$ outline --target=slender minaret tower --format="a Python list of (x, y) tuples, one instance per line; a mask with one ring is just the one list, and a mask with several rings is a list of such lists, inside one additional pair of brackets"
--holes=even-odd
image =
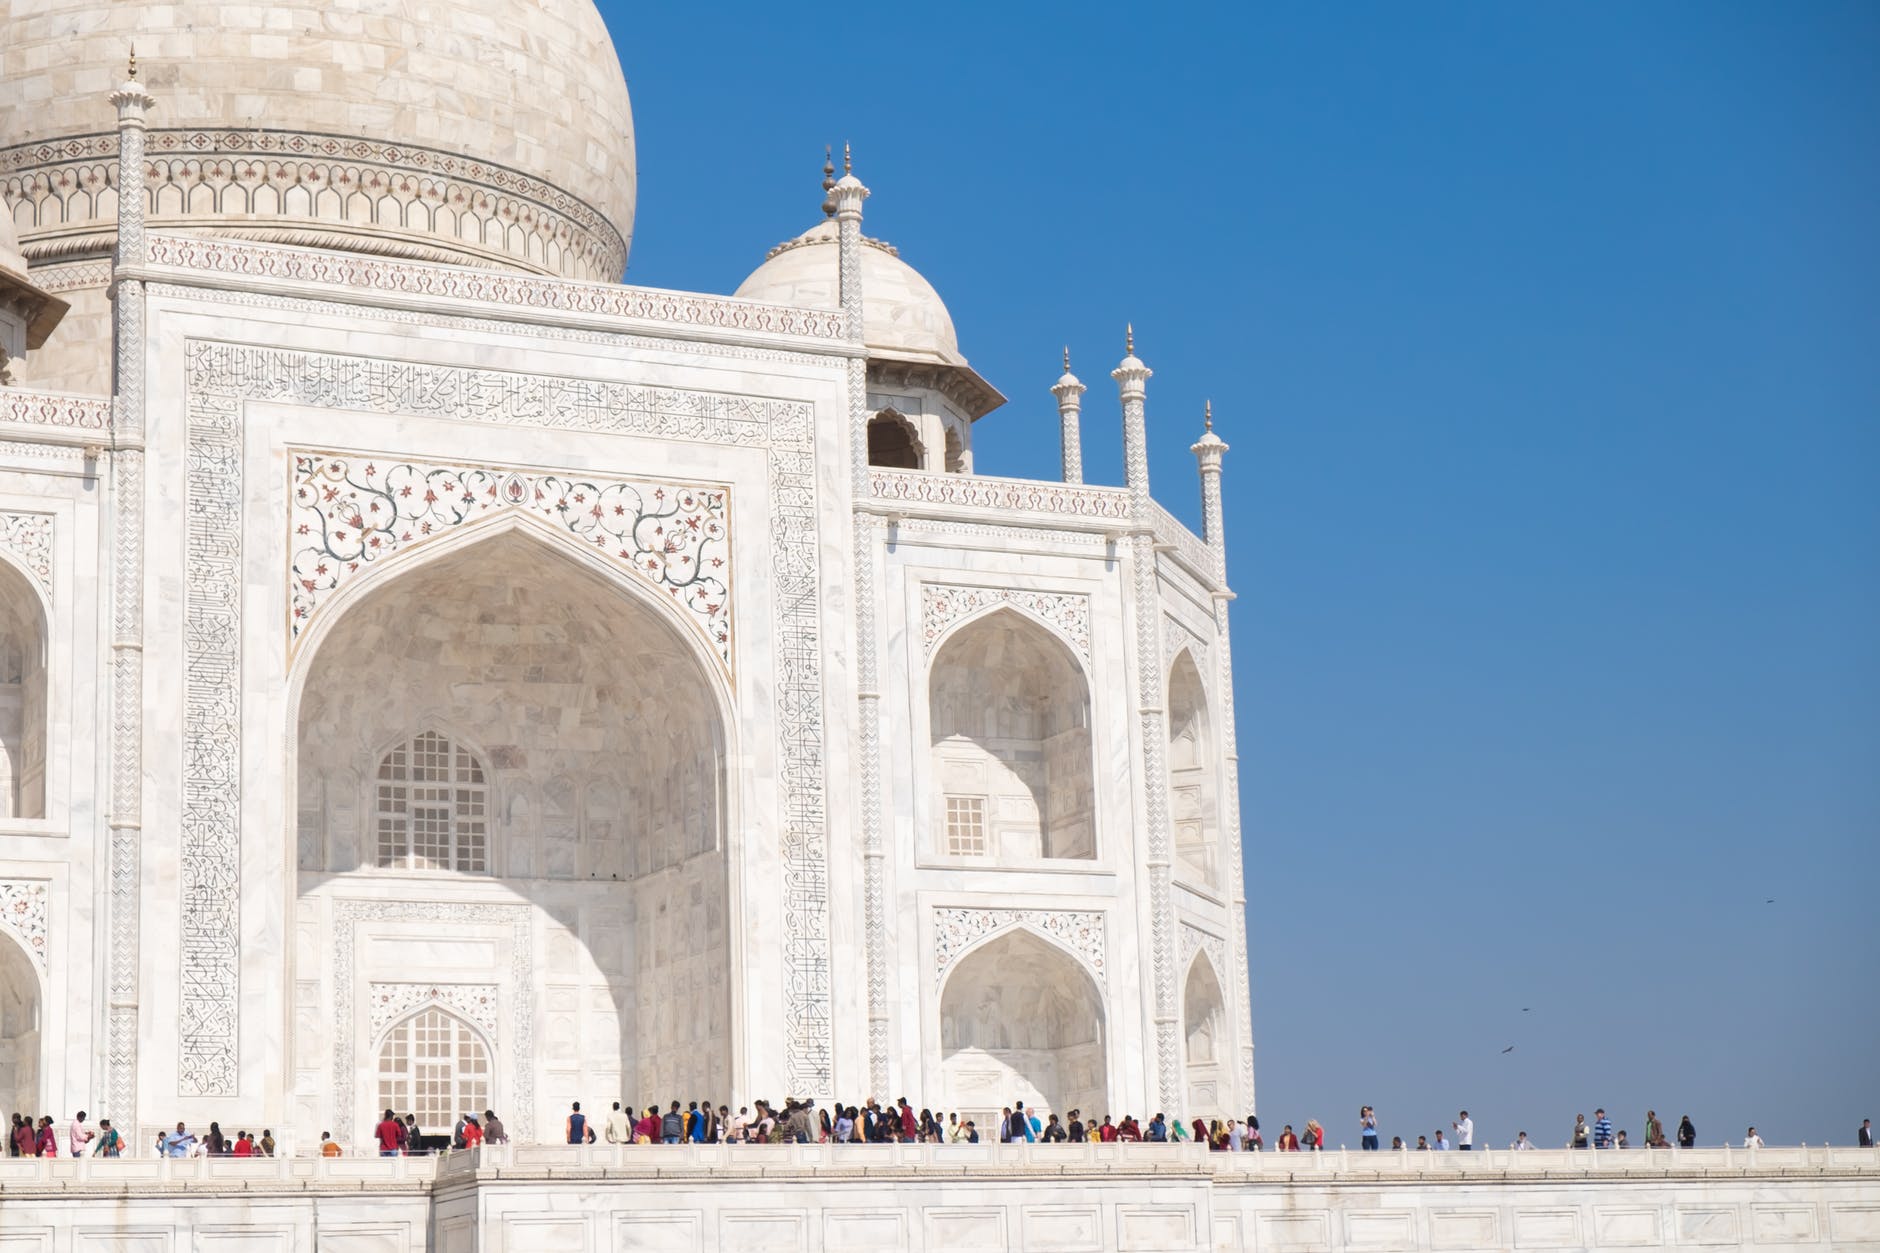
[(1125, 478), (1131, 501), (1130, 562), (1133, 583), (1137, 686), (1137, 713), (1142, 760), (1153, 990), (1157, 1104), (1168, 1109), (1182, 1105), (1174, 925), (1171, 884), (1172, 831), (1166, 763), (1167, 735), (1160, 637), (1162, 621), (1146, 448), (1145, 383), (1153, 372), (1134, 354), (1133, 325), (1126, 330), (1126, 356), (1111, 375), (1118, 383), (1123, 417)]
[(1213, 552), (1216, 565), (1214, 573), (1218, 581), (1225, 584), (1224, 543), (1222, 515), (1221, 474), (1222, 460), (1229, 447), (1212, 429), (1211, 399), (1204, 406), (1204, 435), (1189, 449), (1197, 459), (1201, 481), (1203, 537)]
[(1050, 389), (1057, 400), (1061, 429), (1062, 478), (1065, 483), (1081, 483), (1083, 479), (1081, 460), (1080, 422), (1081, 398), (1086, 388), (1071, 371), (1069, 350), (1066, 345), (1063, 356), (1064, 373)]
[(138, 80), (135, 50), (131, 49), (126, 80), (109, 96), (118, 118), (117, 226), (113, 277), (114, 393), (111, 442), (109, 449), (112, 570), (110, 771), (108, 793), (108, 928), (107, 1011), (102, 1066), (104, 1112), (132, 1137), (140, 1137), (137, 1102), (140, 925), (143, 667), (145, 351), (145, 286), (133, 274), (145, 264), (145, 163), (146, 113), (156, 101)]

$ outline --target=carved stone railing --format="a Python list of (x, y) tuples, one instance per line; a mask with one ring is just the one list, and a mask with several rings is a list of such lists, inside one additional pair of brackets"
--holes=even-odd
[(298, 284), (401, 296), (466, 300), (518, 310), (618, 317), (700, 328), (767, 333), (834, 342), (843, 340), (841, 311), (764, 304), (747, 300), (600, 283), (580, 282), (509, 272), (395, 260), (332, 251), (263, 245), (222, 239), (153, 234), (147, 244), (150, 265), (278, 284)]
[(1211, 586), (1225, 587), (1224, 574), (1215, 551), (1158, 503), (1152, 503), (1154, 532), (1158, 543), (1167, 546), (1178, 559), (1195, 575)]
[(869, 472), (871, 496), (877, 502), (910, 506), (917, 513), (933, 507), (939, 513), (958, 511), (1033, 522), (1046, 521), (1127, 524), (1130, 517), (1130, 497), (1126, 489), (1034, 480), (1007, 479), (982, 476), (876, 469)]

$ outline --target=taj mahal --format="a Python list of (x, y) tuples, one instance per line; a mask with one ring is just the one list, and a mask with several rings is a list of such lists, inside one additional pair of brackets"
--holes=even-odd
[[(268, 1162), (0, 1162), (3, 1250), (1077, 1249), (1581, 1247), (1596, 1231), (1733, 1233), (1754, 1248), (1775, 1187), (1700, 1159), (1614, 1209), (1609, 1182), (1522, 1184), (1494, 1163), (1396, 1162), (1396, 1202), (1328, 1155), (1311, 1190), (1167, 1146), (961, 1148), (943, 1183), (928, 1145), (836, 1170), (819, 1146), (671, 1151), (650, 1201), (646, 1158), (557, 1145), (572, 1101), (880, 1097), (995, 1119), (1003, 1106), (1221, 1118), (1256, 1108), (1221, 484), (1226, 443), (1193, 414), (1195, 466), (1157, 466), (1160, 495), (1199, 493), (1200, 535), (1152, 497), (1146, 447), (1151, 371), (1122, 327), (1100, 364), (1117, 400), (1089, 398), (1067, 352), (1010, 404), (1061, 429), (1062, 475), (1046, 482), (976, 474), (976, 438), (995, 439), (1006, 397), (973, 368), (943, 298), (915, 267), (921, 243), (866, 234), (866, 152), (834, 159), (750, 246), (750, 275), (728, 295), (623, 286), (637, 205), (634, 124), (622, 65), (592, 0), (275, 0), (271, 3), (0, 0), (0, 1108), (110, 1117), (137, 1147), (174, 1122), (270, 1127), (286, 1149)], [(502, 1110), (515, 1144), (464, 1160), (307, 1157), (323, 1132), (360, 1146), (381, 1107), (413, 1110), (429, 1134), (486, 1105)], [(1805, 1160), (1813, 1227), (1880, 1234), (1873, 1174), (1836, 1193), (1831, 1162)], [(1083, 440), (1121, 441), (1125, 483), (1084, 482)]]
[(1018, 482), (973, 473), (974, 426), (1005, 401), (970, 365), (941, 296), (895, 248), (862, 232), (867, 187), (848, 169), (777, 213), (782, 244), (752, 240), (752, 272), (732, 296), (622, 288), (635, 214), (635, 142), (625, 77), (591, 3), (284, 3), (208, 17), (92, 1), (11, 4), (0, 107), (7, 388), (0, 403), (0, 998), (0, 1105), (103, 1110), (139, 1127), (219, 1117), (360, 1139), (382, 1106), (412, 1107), (429, 1132), (493, 1103), (530, 1139), (583, 1097), (901, 1094), (991, 1118), (1004, 1105), (1245, 1113), (1253, 1088), (1218, 480), (1225, 443), (1195, 423), (1210, 534), (1194, 536), (1151, 499), (1143, 450), (1147, 366), (1130, 351), (1115, 368), (1130, 483), (1081, 482), (1078, 378), (1043, 374), (1063, 422), (1063, 481)]

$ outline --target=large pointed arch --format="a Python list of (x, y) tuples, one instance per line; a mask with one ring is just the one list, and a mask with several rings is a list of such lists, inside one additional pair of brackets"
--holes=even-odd
[(935, 646), (927, 677), (931, 814), (928, 844), (935, 855), (1008, 865), (1048, 859), (1092, 859), (1097, 855), (1089, 683), (1079, 659), (1055, 631), (1021, 608), (1002, 603), (957, 622)]
[(7, 927), (0, 927), (0, 1109), (9, 1112), (43, 1111), (45, 985), (39, 967), (23, 939)]
[[(745, 1051), (730, 1006), (739, 978), (731, 843), (737, 829), (725, 773), (735, 731), (725, 673), (667, 596), (528, 517), (510, 513), (415, 548), (337, 594), (305, 639), (291, 685), (299, 848), (322, 860), (299, 862), (296, 907), (305, 926), (324, 911), (385, 898), (384, 877), (421, 875), (423, 900), (461, 903), (462, 930), (471, 935), (491, 902), (526, 911), (540, 946), (529, 963), (527, 995), (506, 987), (506, 1002), (533, 1013), (526, 1035), (542, 1043), (530, 1056), (508, 1055), (491, 1039), (495, 1088), (535, 1102), (513, 1125), (548, 1124), (576, 1090), (726, 1091)], [(481, 764), (489, 864), (379, 866), (367, 846), (385, 746), (438, 730), (470, 747)], [(311, 971), (295, 970), (296, 986), (318, 982), (335, 1001), (362, 1006), (366, 982), (388, 979), (449, 982), (476, 976), (448, 945), (412, 945), (392, 920), (384, 943), (416, 955), (397, 970), (378, 967), (368, 932), (360, 932), (357, 963), (302, 943)], [(368, 1091), (379, 1060), (363, 1024), (298, 1016), (295, 1047), (353, 1059)], [(511, 1071), (538, 1067), (550, 1080), (539, 1092)], [(642, 1004), (688, 1004), (688, 1015), (641, 1013)], [(332, 1110), (323, 1121), (342, 1124), (357, 1111)]]

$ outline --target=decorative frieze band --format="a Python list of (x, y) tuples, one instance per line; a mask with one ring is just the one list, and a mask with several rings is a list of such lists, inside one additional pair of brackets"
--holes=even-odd
[(50, 514), (6, 511), (0, 513), (0, 547), (15, 557), (41, 586), (48, 598), (52, 598), (52, 545), (54, 520)]
[(729, 671), (733, 665), (728, 490), (720, 486), (636, 479), (580, 478), (524, 469), (396, 461), (355, 454), (292, 450), (289, 571), (290, 632), (296, 643), (337, 591), (367, 576), (375, 565), (470, 523), (508, 513), (521, 513), (563, 530), (599, 555), (669, 595), (695, 625)]
[(376, 1042), (385, 1029), (420, 1007), (434, 1004), (480, 1028), (491, 1041), (496, 1041), (498, 1026), (498, 989), (496, 984), (380, 983), (375, 981), (369, 988), (369, 1037)]
[(1076, 593), (1051, 593), (1026, 589), (922, 583), (921, 588), (921, 635), (926, 655), (930, 657), (953, 624), (995, 606), (1010, 605), (1042, 621), (1062, 637), (1085, 662), (1090, 661), (1090, 601), (1087, 595)]
[(16, 937), (43, 976), (48, 971), (47, 937), (47, 923), (49, 890), (47, 882), (28, 880), (0, 880), (0, 925)]
[(1015, 928), (1030, 928), (1057, 941), (1081, 959), (1100, 986), (1106, 982), (1105, 919), (1100, 911), (1067, 911), (1063, 910), (941, 907), (933, 909), (934, 935), (933, 953), (935, 988), (943, 987), (948, 972), (964, 952), (992, 933)]
[[(149, 237), (149, 263), (203, 271), (391, 293), (473, 300), (494, 307), (615, 316), (690, 326), (772, 333), (825, 341), (841, 339), (841, 314), (836, 311), (761, 304), (751, 301), (549, 278), (498, 271), (391, 260), (337, 252), (276, 248), (238, 241), (155, 234)], [(587, 386), (604, 389), (611, 385), (590, 382)]]
[(17, 388), (0, 388), (0, 423), (30, 425), (80, 431), (104, 431), (110, 423), (112, 407), (108, 398), (38, 392)]

